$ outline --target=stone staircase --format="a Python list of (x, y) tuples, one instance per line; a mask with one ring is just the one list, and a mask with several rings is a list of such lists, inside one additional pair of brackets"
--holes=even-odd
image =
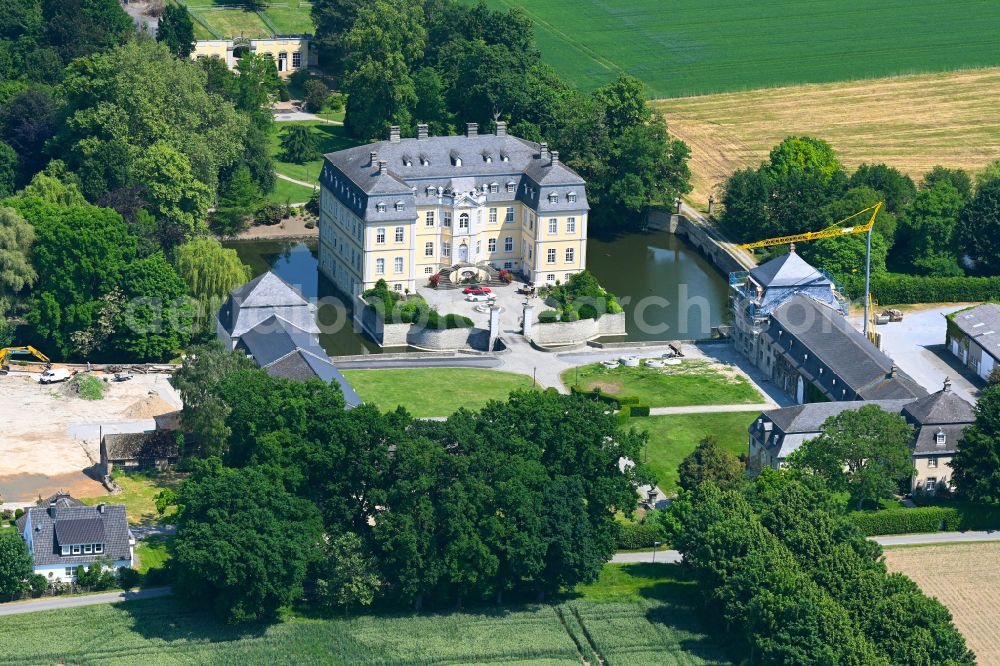
[(460, 289), (470, 285), (460, 282), (453, 282), (450, 277), (454, 272), (459, 271), (464, 268), (472, 269), (485, 272), (489, 278), (484, 281), (477, 283), (482, 286), (496, 287), (507, 285), (499, 277), (499, 272), (495, 269), (487, 264), (456, 263), (441, 269), (437, 274), (439, 276), (438, 289)]

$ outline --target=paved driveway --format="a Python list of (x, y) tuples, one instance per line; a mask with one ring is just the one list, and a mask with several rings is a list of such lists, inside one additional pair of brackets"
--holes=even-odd
[[(944, 315), (968, 307), (962, 304), (928, 305), (905, 311), (903, 322), (891, 323), (876, 327), (882, 336), (882, 348), (901, 368), (929, 392), (935, 392), (941, 389), (945, 378), (950, 377), (953, 383), (953, 391), (972, 403), (978, 396), (981, 383), (953, 357), (945, 347), (946, 323)], [(857, 327), (861, 323), (856, 318), (851, 320)]]

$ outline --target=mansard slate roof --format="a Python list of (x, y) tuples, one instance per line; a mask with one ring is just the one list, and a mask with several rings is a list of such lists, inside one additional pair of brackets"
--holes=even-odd
[[(268, 271), (232, 291), (219, 312), (219, 321), (230, 335), (237, 331), (241, 312), (246, 309), (265, 308), (271, 309), (280, 308), (304, 308), (310, 311), (308, 319), (312, 321), (311, 306), (294, 287), (272, 272)], [(318, 326), (314, 329), (318, 333)]]
[(992, 303), (987, 303), (953, 314), (952, 320), (956, 327), (972, 339), (988, 353), (1000, 361), (1000, 305)]
[[(416, 206), (437, 203), (441, 195), (457, 197), (475, 190), (485, 198), (485, 203), (521, 201), (542, 212), (579, 211), (588, 209), (584, 180), (539, 144), (504, 133), (396, 139), (372, 143), (327, 154), (320, 180), (338, 199), (359, 215), (370, 221), (413, 220)], [(368, 203), (386, 203), (384, 212)], [(513, 193), (507, 191), (508, 182), (516, 185)], [(395, 210), (397, 201), (405, 205), (404, 210)], [(497, 185), (497, 192), (488, 192), (491, 184)], [(553, 192), (558, 195), (553, 202), (547, 197)], [(380, 170), (378, 164), (385, 161), (385, 170)], [(376, 162), (372, 162), (371, 153), (377, 153)]]
[(802, 259), (795, 251), (790, 251), (750, 270), (750, 276), (764, 288), (777, 287), (802, 287), (816, 285), (822, 285), (831, 286), (831, 282), (825, 275)]
[[(131, 560), (130, 545), (131, 534), (128, 527), (125, 506), (121, 504), (107, 504), (102, 514), (97, 506), (82, 506), (67, 496), (67, 501), (63, 501), (61, 496), (54, 509), (55, 517), (51, 517), (49, 505), (29, 507), (20, 526), (21, 533), (30, 526), (32, 543), (32, 555), (36, 566), (51, 565), (63, 565), (70, 567), (85, 565), (100, 559), (114, 560)], [(62, 556), (60, 545), (79, 545), (89, 543), (104, 543), (104, 553)]]
[(926, 391), (907, 375), (896, 368), (891, 358), (876, 348), (837, 311), (803, 295), (794, 295), (779, 306), (771, 314), (772, 324), (764, 334), (781, 350), (783, 356), (807, 378), (819, 385), (835, 398), (843, 394), (844, 389), (850, 391), (845, 397), (869, 400), (912, 399), (926, 395)]
[(951, 391), (951, 382), (946, 382), (944, 390), (929, 395), (914, 401), (907, 405), (903, 412), (903, 416), (907, 417), (911, 422), (926, 425), (949, 425), (955, 423), (969, 424), (976, 420), (976, 415), (971, 405)]

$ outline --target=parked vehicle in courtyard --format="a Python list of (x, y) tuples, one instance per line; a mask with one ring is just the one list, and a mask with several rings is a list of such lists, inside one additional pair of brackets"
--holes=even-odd
[(62, 382), (68, 380), (71, 375), (68, 369), (62, 368), (55, 369), (51, 369), (47, 370), (41, 374), (39, 381), (42, 384), (46, 384)]
[(472, 302), (486, 302), (490, 301), (494, 299), (494, 297), (488, 294), (484, 293), (470, 293), (466, 298), (467, 301)]
[(467, 295), (473, 294), (478, 295), (485, 294), (489, 294), (493, 292), (489, 287), (481, 286), (476, 286), (468, 286), (463, 289), (463, 293)]

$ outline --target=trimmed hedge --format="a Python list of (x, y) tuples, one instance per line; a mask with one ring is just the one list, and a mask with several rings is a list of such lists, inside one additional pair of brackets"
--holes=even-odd
[(875, 536), (914, 533), (922, 533), (953, 530), (958, 528), (951, 526), (957, 523), (957, 512), (953, 509), (938, 507), (927, 507), (922, 508), (895, 510), (886, 510), (871, 512), (857, 512), (849, 514), (849, 519), (867, 536)]
[(650, 414), (650, 407), (647, 405), (635, 405), (630, 408), (630, 412), (631, 416), (640, 417), (648, 417)]
[(958, 503), (945, 506), (926, 506), (910, 509), (897, 509), (872, 512), (858, 512), (849, 514), (849, 519), (867, 536), (877, 536), (898, 534), (945, 531), (959, 531), (1000, 529), (1000, 507), (981, 506)]
[(540, 323), (553, 323), (559, 321), (559, 312), (554, 310), (546, 310), (539, 313), (538, 318)]
[[(1000, 298), (1000, 277), (955, 277), (915, 276), (893, 273), (872, 275), (872, 295), (879, 303), (888, 305), (942, 302), (988, 301)], [(852, 297), (858, 297), (863, 291), (863, 280), (853, 276), (845, 281), (845, 288)]]
[(655, 542), (665, 543), (665, 533), (660, 525), (653, 523), (628, 523), (619, 523), (619, 528), (617, 543), (617, 550), (635, 550), (653, 547)]

